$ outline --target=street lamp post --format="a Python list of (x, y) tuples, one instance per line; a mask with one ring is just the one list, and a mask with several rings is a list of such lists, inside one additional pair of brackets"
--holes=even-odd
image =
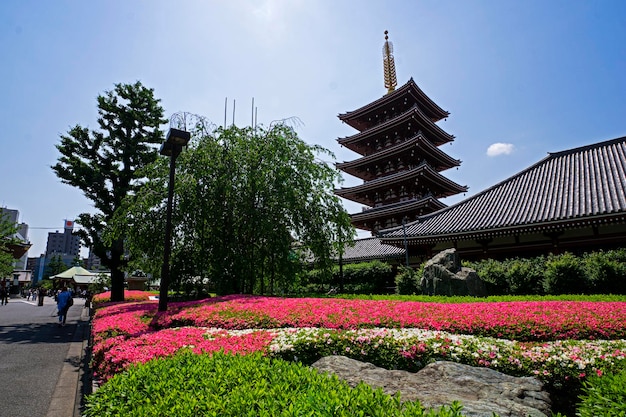
[(406, 216), (404, 216), (402, 220), (403, 233), (404, 241), (405, 256), (406, 266), (408, 269), (409, 265), (409, 257), (407, 240), (406, 227)]
[(165, 141), (160, 148), (160, 154), (166, 156), (170, 157), (169, 181), (168, 188), (168, 194), (164, 243), (164, 250), (159, 297), (159, 302), (158, 311), (167, 311), (168, 294), (170, 277), (170, 269), (169, 265), (171, 250), (172, 218), (172, 210), (174, 189), (175, 171), (175, 162), (183, 147), (186, 146), (190, 139), (190, 133), (186, 131), (172, 128), (170, 128)]

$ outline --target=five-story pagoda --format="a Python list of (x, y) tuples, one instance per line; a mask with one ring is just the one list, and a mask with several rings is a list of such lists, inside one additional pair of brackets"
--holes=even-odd
[(392, 45), (385, 30), (385, 43), (383, 47), (385, 86), (389, 91), (383, 97), (356, 110), (339, 115), (339, 119), (359, 131), (354, 135), (338, 139), (338, 143), (361, 155), (357, 160), (335, 164), (338, 169), (363, 180), (363, 184), (336, 190), (337, 195), (365, 206), (362, 212), (351, 215), (353, 225), (357, 228), (371, 231), (374, 236), (379, 230), (397, 226), (414, 220), (419, 216), (447, 207), (439, 199), (467, 191), (467, 187), (459, 185), (443, 176), (442, 171), (460, 165), (460, 161), (440, 150), (439, 146), (453, 141), (454, 137), (443, 130), (435, 123), (449, 115), (428, 97), (417, 85), (412, 78), (404, 85), (396, 89), (397, 85)]

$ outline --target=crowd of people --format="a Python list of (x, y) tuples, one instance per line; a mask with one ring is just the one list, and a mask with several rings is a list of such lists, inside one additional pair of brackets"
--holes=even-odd
[[(66, 286), (56, 289), (47, 290), (42, 286), (23, 289), (20, 294), (27, 301), (38, 301), (38, 306), (43, 306), (45, 296), (53, 297), (57, 305), (58, 326), (65, 326), (68, 310), (74, 303), (74, 297), (79, 296), (85, 300), (84, 306), (88, 308), (91, 307), (91, 302), (92, 296), (91, 292), (87, 290), (83, 290), (77, 293), (72, 289)], [(0, 286), (0, 305), (4, 305), (8, 303), (9, 295), (9, 291), (5, 286)]]

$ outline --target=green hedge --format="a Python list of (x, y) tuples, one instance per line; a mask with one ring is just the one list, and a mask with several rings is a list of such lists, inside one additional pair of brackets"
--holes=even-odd
[(137, 365), (109, 380), (93, 394), (87, 397), (84, 417), (107, 416), (122, 416), (129, 417), (162, 416), (190, 417), (205, 416), (361, 416), (402, 416), (461, 417), (461, 405), (453, 404), (438, 411), (425, 411), (418, 402), (401, 402), (399, 395), (390, 396), (361, 383), (353, 389), (335, 376), (330, 377), (302, 365), (265, 357), (258, 353), (244, 356), (215, 353), (211, 355), (198, 355), (185, 351), (168, 358), (157, 359), (142, 365)]
[[(463, 261), (463, 265), (476, 270), (480, 278), (486, 283), (488, 295), (549, 295), (572, 294), (626, 294), (626, 249), (592, 252), (577, 256), (567, 253), (529, 258), (516, 258), (501, 260), (488, 259), (476, 262)], [(390, 265), (380, 261), (343, 265), (343, 294), (388, 294), (393, 287), (397, 294), (408, 295), (422, 293), (419, 285), (423, 272), (423, 264), (417, 269), (400, 267), (396, 270)], [(339, 267), (335, 266), (332, 271), (326, 272), (316, 269), (303, 272), (299, 277), (299, 283), (294, 292), (298, 294), (314, 294), (326, 293), (332, 288), (339, 290), (341, 283)]]
[(463, 262), (464, 266), (475, 269), (481, 279), (486, 282), (489, 295), (539, 295), (546, 294), (550, 295), (569, 294), (626, 294), (626, 249), (592, 252), (578, 256), (568, 253), (530, 258), (516, 258), (499, 261), (490, 259), (477, 262)]
[(330, 275), (322, 271), (317, 269), (306, 271), (302, 273), (299, 280), (301, 283), (300, 287), (296, 289), (296, 293), (319, 293), (328, 291), (331, 287), (338, 290), (342, 285), (344, 293), (361, 294), (381, 294), (389, 292), (395, 286), (394, 282), (395, 270), (388, 264), (381, 261), (366, 262), (349, 264), (343, 265), (343, 285), (339, 266), (334, 266)]

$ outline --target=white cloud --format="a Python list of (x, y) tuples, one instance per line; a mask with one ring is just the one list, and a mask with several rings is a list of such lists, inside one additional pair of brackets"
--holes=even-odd
[(487, 150), (487, 155), (491, 157), (502, 155), (508, 155), (513, 152), (515, 148), (513, 144), (507, 143), (494, 143), (489, 146)]

